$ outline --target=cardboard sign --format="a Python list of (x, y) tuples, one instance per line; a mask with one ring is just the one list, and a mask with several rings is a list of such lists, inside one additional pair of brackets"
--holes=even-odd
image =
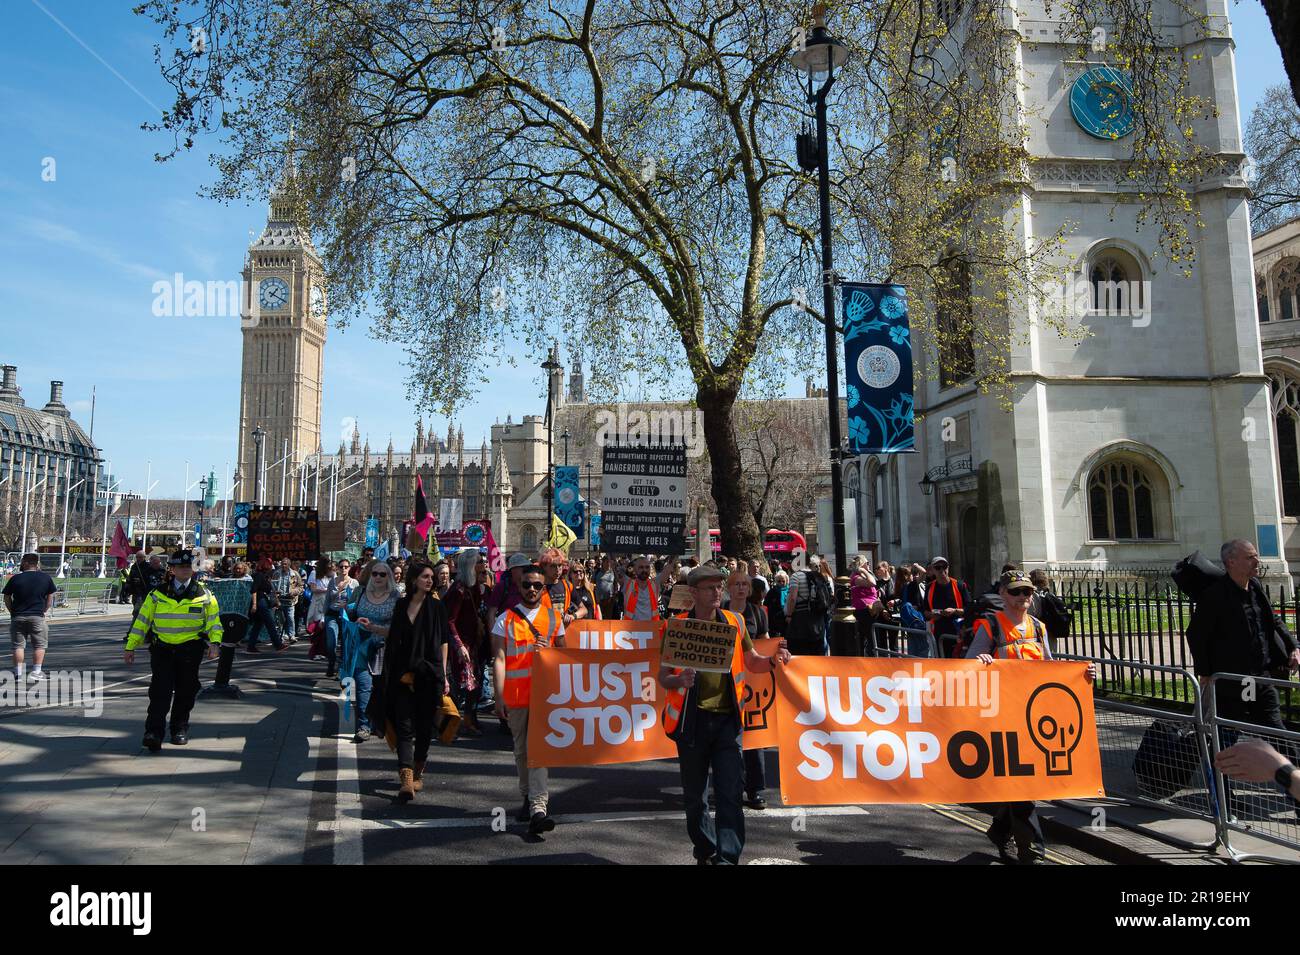
[(1091, 687), (1085, 678), (1086, 664), (1070, 662), (999, 661), (987, 666), (974, 660), (901, 660), (799, 656), (777, 671), (777, 711), (782, 799), (788, 805), (831, 805), (863, 803), (979, 803), (1104, 796)]
[(677, 754), (676, 746), (663, 732), (661, 715), (667, 694), (658, 683), (659, 655), (658, 650), (582, 650), (549, 648), (533, 655), (528, 738), (529, 766), (583, 766), (667, 758)]
[(266, 556), (276, 562), (286, 558), (296, 563), (318, 559), (320, 555), (319, 536), (320, 528), (316, 509), (306, 507), (254, 508), (249, 510), (247, 532), (248, 558), (255, 562)]
[(328, 552), (344, 551), (346, 545), (344, 521), (321, 521), (319, 525), (319, 538), (321, 551)]
[(663, 665), (681, 668), (691, 668), (699, 671), (729, 673), (738, 638), (737, 629), (725, 622), (687, 618), (671, 618), (665, 622), (662, 655)]
[(661, 621), (600, 620), (581, 619), (571, 622), (565, 631), (565, 646), (570, 649), (599, 650), (622, 650), (659, 649), (661, 645)]
[(693, 608), (694, 596), (692, 589), (683, 581), (673, 586), (670, 592), (668, 610), (674, 612), (689, 611)]
[[(746, 668), (744, 693), (741, 711), (744, 749), (770, 748), (778, 745), (776, 698), (776, 672), (751, 673)], [(754, 641), (755, 652), (763, 656), (772, 657), (779, 650), (780, 638), (763, 638)]]

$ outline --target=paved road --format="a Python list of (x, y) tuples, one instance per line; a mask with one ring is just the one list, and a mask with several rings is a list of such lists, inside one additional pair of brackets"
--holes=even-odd
[[(131, 669), (120, 660), (124, 618), (55, 623), (47, 667), (101, 672), (104, 704), (0, 708), (0, 863), (452, 863), (459, 862), (690, 863), (675, 761), (557, 770), (551, 774), (552, 810), (559, 827), (540, 840), (512, 821), (518, 791), (508, 737), (497, 731), (432, 750), (424, 792), (406, 808), (396, 805), (396, 759), (381, 740), (354, 746), (349, 725), (341, 728), (337, 684), (323, 679), (323, 664), (310, 662), (301, 643), (282, 656), (240, 654), (234, 678), (246, 693), (241, 701), (201, 700), (192, 720), (190, 745), (150, 754), (140, 747), (148, 669), (143, 658)], [(987, 818), (966, 807), (882, 806), (799, 810), (780, 807), (775, 784), (776, 754), (768, 753), (771, 810), (747, 813), (747, 862), (997, 865), (996, 856), (982, 833)], [(1063, 865), (1100, 862), (1073, 849), (1053, 848), (1051, 860)], [(204, 664), (203, 679), (210, 682), (215, 664)]]

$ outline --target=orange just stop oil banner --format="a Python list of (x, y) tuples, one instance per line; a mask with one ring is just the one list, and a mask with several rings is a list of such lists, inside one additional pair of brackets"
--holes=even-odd
[[(657, 644), (645, 649), (597, 649), (547, 648), (533, 654), (528, 746), (530, 766), (587, 766), (668, 758), (677, 756), (676, 744), (664, 733), (661, 716), (668, 694), (657, 682), (661, 654)], [(746, 750), (777, 745), (775, 683), (772, 673), (748, 674), (746, 694), (742, 702), (743, 743)], [(757, 651), (765, 655), (775, 652), (778, 639), (755, 641)], [(565, 642), (577, 635), (571, 626)]]
[(999, 661), (987, 666), (974, 660), (888, 659), (796, 657), (778, 672), (776, 701), (782, 800), (788, 805), (936, 802), (1006, 802), (1104, 795), (1091, 687), (1085, 678), (1086, 664), (1071, 662)]

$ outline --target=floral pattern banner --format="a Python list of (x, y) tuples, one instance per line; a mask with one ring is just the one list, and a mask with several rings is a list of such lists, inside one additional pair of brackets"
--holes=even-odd
[(580, 541), (584, 535), (585, 513), (585, 501), (581, 498), (579, 490), (579, 466), (554, 466), (554, 468), (554, 513), (561, 521), (574, 532)]
[(841, 286), (845, 332), (845, 357), (849, 446), (853, 455), (914, 452), (914, 374), (906, 292), (902, 286), (844, 282)]

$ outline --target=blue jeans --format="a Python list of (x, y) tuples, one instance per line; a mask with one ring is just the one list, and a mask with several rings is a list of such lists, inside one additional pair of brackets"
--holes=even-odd
[(295, 606), (293, 602), (287, 602), (281, 601), (277, 609), (277, 620), (282, 623), (283, 632), (286, 637), (292, 637), (295, 633)]
[(358, 730), (362, 729), (371, 730), (372, 728), (366, 712), (371, 698), (373, 687), (373, 677), (364, 663), (352, 676), (354, 683), (354, 695), (353, 704), (356, 710), (355, 715), (355, 723)]
[[(745, 840), (745, 825), (742, 804), (745, 776), (740, 719), (737, 711), (715, 713), (695, 707), (692, 700), (693, 713), (688, 714), (690, 721), (690, 739), (678, 741), (679, 768), (685, 803), (687, 829), (693, 844), (693, 854), (697, 860), (710, 858), (716, 855), (720, 864), (738, 864)], [(711, 771), (713, 776), (713, 790), (716, 801), (716, 822), (709, 812), (706, 795)]]
[(337, 614), (327, 614), (325, 622), (325, 632), (324, 643), (328, 670), (337, 670), (337, 654), (339, 639), (339, 619)]
[(259, 601), (257, 609), (252, 613), (250, 626), (247, 635), (248, 644), (251, 649), (256, 646), (262, 629), (266, 629), (269, 634), (274, 648), (278, 650), (282, 645), (281, 635), (275, 621), (272, 609), (265, 601)]

